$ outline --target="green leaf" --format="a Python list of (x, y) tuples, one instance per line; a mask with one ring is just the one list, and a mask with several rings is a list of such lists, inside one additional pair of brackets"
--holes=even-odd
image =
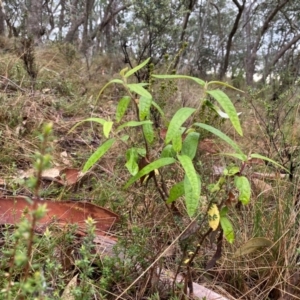
[(194, 81), (200, 85), (203, 86), (205, 85), (205, 82), (202, 80), (198, 78), (184, 75), (152, 75), (152, 77), (160, 79), (189, 79)]
[(195, 156), (198, 148), (198, 145), (200, 134), (196, 132), (190, 132), (186, 137), (184, 141), (183, 140), (182, 153), (183, 155), (187, 155), (188, 156), (192, 159), (194, 159)]
[(152, 171), (161, 167), (172, 164), (176, 162), (176, 160), (172, 158), (161, 158), (149, 164), (141, 170), (133, 177), (127, 182), (124, 188), (126, 189), (130, 186), (137, 180), (141, 178), (143, 176), (148, 174)]
[(143, 87), (144, 84), (137, 83), (133, 83), (131, 84), (127, 84), (127, 86), (131, 92), (133, 92), (137, 94), (146, 98), (152, 99), (152, 97), (150, 93)]
[(235, 176), (234, 181), (235, 185), (239, 192), (239, 200), (245, 205), (249, 203), (251, 195), (251, 188), (250, 184), (248, 180), (245, 176)]
[(147, 59), (143, 62), (137, 66), (130, 70), (125, 74), (126, 79), (127, 78), (142, 68), (146, 65), (147, 65), (150, 59), (149, 57), (148, 59)]
[[(207, 107), (211, 108), (213, 110), (218, 114), (219, 114), (219, 116), (226, 119), (230, 119), (230, 117), (217, 106), (213, 104), (209, 101), (206, 101), (205, 103)], [(241, 113), (241, 112), (236, 114), (239, 116)]]
[(221, 106), (229, 117), (230, 120), (233, 126), (240, 135), (242, 136), (243, 134), (238, 115), (234, 106), (231, 100), (230, 99), (223, 91), (219, 90), (212, 90), (206, 92), (213, 97)]
[(226, 216), (228, 212), (228, 208), (229, 207), (225, 206), (221, 208), (223, 209), (220, 210), (220, 217), (226, 217)]
[(116, 111), (116, 121), (119, 123), (123, 117), (126, 111), (131, 100), (132, 99), (128, 96), (124, 96), (119, 100)]
[(160, 156), (161, 158), (168, 157), (174, 157), (176, 156), (176, 152), (174, 151), (173, 146), (169, 144), (170, 145), (165, 146), (162, 151)]
[(211, 81), (207, 83), (207, 86), (214, 84), (221, 85), (232, 89), (238, 91), (242, 93), (243, 93), (245, 92), (232, 86), (224, 82), (218, 81)]
[(266, 238), (262, 237), (257, 237), (251, 239), (244, 244), (237, 250), (236, 251), (233, 256), (235, 258), (252, 253), (258, 250), (264, 248), (271, 247), (273, 246), (273, 242), (270, 240)]
[(133, 127), (140, 126), (146, 124), (152, 124), (152, 121), (148, 120), (144, 121), (130, 121), (123, 124), (117, 128), (117, 132), (118, 131), (126, 127)]
[(121, 137), (120, 140), (126, 143), (129, 139), (129, 135), (125, 135)]
[(234, 232), (232, 224), (228, 218), (223, 216), (223, 218), (221, 215), (220, 222), (220, 223), (224, 233), (224, 235), (227, 241), (232, 244), (234, 241), (235, 235), (234, 237)]
[(106, 138), (108, 138), (112, 128), (113, 124), (113, 122), (111, 121), (106, 121), (103, 125), (103, 133)]
[[(188, 175), (185, 175), (184, 182), (184, 187), (185, 201), (188, 215), (190, 216), (188, 217), (193, 217), (195, 214), (199, 206), (200, 195), (196, 195), (193, 187), (190, 182), (190, 181), (187, 176)], [(201, 177), (197, 176), (197, 181), (198, 179), (197, 185), (200, 186), (200, 178)]]
[(224, 155), (233, 157), (245, 162), (246, 161), (248, 160), (247, 156), (243, 154), (231, 153), (219, 153), (220, 155)]
[(219, 130), (209, 125), (201, 123), (194, 123), (193, 125), (204, 129), (214, 134), (223, 140), (231, 146), (234, 150), (240, 154), (244, 155), (244, 160), (247, 160), (247, 156), (245, 155), (234, 141), (225, 134)]
[(103, 92), (110, 84), (115, 83), (121, 84), (124, 85), (124, 82), (122, 80), (118, 79), (114, 79), (112, 80), (106, 84), (104, 86), (100, 91), (96, 99), (96, 105), (100, 97)]
[(125, 74), (126, 71), (127, 73), (128, 67), (125, 67), (127, 68), (123, 68), (120, 72), (120, 75), (123, 77)]
[(137, 161), (138, 159), (138, 153), (136, 149), (135, 148), (131, 148), (126, 151), (126, 157), (127, 161), (125, 165), (128, 170), (130, 173), (130, 174), (134, 176), (135, 175), (138, 173), (139, 169)]
[[(194, 202), (196, 198), (198, 202), (200, 198), (201, 181), (200, 183), (200, 181), (193, 164), (191, 158), (185, 155), (177, 155), (178, 158), (183, 168), (191, 186), (193, 191), (193, 200)], [(192, 210), (191, 211), (189, 211), (188, 210), (189, 216)]]
[(148, 117), (149, 116), (152, 99), (151, 98), (141, 97), (139, 100), (139, 105), (138, 103), (139, 109), (139, 116), (141, 121)]
[(75, 128), (82, 124), (82, 123), (90, 121), (92, 122), (96, 122), (102, 125), (106, 124), (104, 123), (107, 122), (105, 119), (99, 118), (88, 118), (79, 122), (70, 129), (68, 133), (72, 132)]
[(183, 123), (195, 112), (195, 109), (187, 107), (182, 107), (184, 108), (180, 108), (175, 114), (170, 122), (166, 135), (165, 142), (167, 144), (171, 141), (178, 132)]
[(250, 155), (251, 158), (256, 158), (264, 160), (269, 162), (283, 169), (289, 173), (290, 171), (284, 167), (273, 160), (267, 157), (263, 156), (262, 155), (253, 153), (253, 154)]
[(177, 134), (174, 135), (172, 139), (172, 144), (174, 151), (178, 153), (179, 152), (181, 151), (182, 147), (182, 136), (181, 131), (178, 131)]
[(224, 176), (221, 176), (217, 182), (218, 183), (208, 185), (208, 189), (210, 193), (214, 193), (220, 191), (220, 190), (224, 184), (225, 183), (225, 179)]
[(115, 141), (115, 139), (110, 139), (103, 143), (89, 158), (85, 164), (83, 168), (83, 172), (85, 172), (89, 170), (92, 166), (94, 166), (97, 161), (109, 150), (114, 143)]
[(158, 111), (163, 118), (165, 117), (165, 115), (163, 111), (157, 103), (152, 99), (152, 103), (151, 101), (152, 106), (154, 106)]
[(237, 166), (233, 166), (229, 168), (228, 169), (228, 173), (225, 175), (232, 176), (240, 172), (240, 168)]
[(146, 139), (149, 144), (152, 144), (154, 140), (154, 133), (153, 129), (152, 124), (144, 124), (143, 127), (143, 132)]
[(179, 198), (179, 197), (183, 196), (185, 192), (184, 191), (184, 182), (182, 181), (172, 186), (172, 188), (170, 190), (169, 196), (166, 202), (168, 204), (172, 203), (173, 202)]
[(144, 148), (136, 148), (137, 152), (140, 156), (145, 157), (146, 155), (146, 149)]

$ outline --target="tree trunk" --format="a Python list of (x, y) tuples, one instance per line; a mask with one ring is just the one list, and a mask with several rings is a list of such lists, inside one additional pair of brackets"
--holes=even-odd
[(225, 75), (227, 71), (229, 63), (229, 60), (230, 54), (233, 38), (238, 29), (239, 23), (243, 12), (245, 7), (245, 0), (243, 0), (242, 6), (237, 0), (233, 0), (238, 9), (238, 13), (236, 16), (234, 24), (232, 29), (229, 35), (226, 47), (226, 52), (223, 65), (220, 72), (220, 79), (222, 79)]
[(86, 52), (89, 46), (89, 31), (88, 33), (89, 18), (91, 14), (92, 9), (94, 4), (94, 0), (86, 0), (85, 5), (85, 11), (84, 16), (83, 29), (82, 40), (81, 49), (80, 49), (82, 53), (86, 54)]
[(42, 15), (43, 1), (39, 0), (31, 0), (28, 11), (28, 17), (27, 24), (28, 28), (27, 29), (30, 37), (32, 37), (35, 44), (40, 44), (41, 42), (41, 38), (44, 33), (45, 30), (42, 25), (42, 19), (43, 21)]
[[(194, 5), (195, 7), (196, 1), (194, 0), (190, 0), (187, 7), (187, 12), (183, 21), (182, 29), (179, 44), (180, 42), (180, 48), (182, 49), (184, 41), (184, 39), (186, 32), (187, 27), (190, 16), (193, 11)], [(173, 68), (176, 70), (180, 60), (180, 55), (177, 55), (175, 60)]]
[(266, 71), (265, 69), (263, 81), (264, 82), (268, 76), (272, 71), (273, 67), (276, 65), (279, 60), (286, 52), (287, 51), (295, 44), (300, 40), (300, 34), (296, 35), (295, 35), (293, 39), (282, 47), (276, 54), (272, 61), (269, 65), (269, 67)]
[(121, 12), (121, 11), (126, 9), (132, 5), (131, 3), (128, 3), (114, 10), (109, 13), (105, 12), (104, 17), (104, 18), (100, 23), (94, 30), (91, 34), (91, 40), (94, 40), (96, 37), (98, 32), (101, 32), (112, 20), (117, 14)]
[(0, 0), (0, 36), (4, 36), (5, 34), (5, 14), (2, 2)]
[[(255, 70), (255, 65), (257, 57), (257, 53), (260, 47), (261, 41), (263, 37), (267, 31), (270, 25), (270, 24), (278, 13), (290, 0), (283, 0), (277, 4), (268, 14), (257, 34), (256, 40), (254, 41), (253, 46), (251, 42), (251, 49), (247, 49), (247, 56), (245, 60), (246, 82), (249, 86), (253, 85), (253, 78)], [(248, 17), (246, 28), (246, 32), (247, 31), (247, 27), (250, 26), (249, 19)], [(247, 38), (251, 38), (251, 34), (250, 36), (248, 31), (247, 34)], [(250, 10), (252, 9), (249, 6)], [(248, 44), (249, 46), (249, 42), (248, 40)], [(247, 12), (250, 13), (250, 11)]]
[(79, 27), (83, 24), (84, 20), (84, 17), (79, 18), (81, 19), (76, 20), (76, 22), (73, 22), (70, 28), (65, 37), (64, 42), (69, 43), (73, 43), (74, 40), (78, 33), (77, 32)]
[(73, 43), (75, 39), (78, 35), (78, 28), (83, 24), (85, 17), (81, 14), (78, 18), (78, 11), (80, 11), (81, 12), (78, 6), (78, 0), (77, 0), (72, 1), (70, 16), (71, 14), (71, 24), (69, 29), (64, 39), (64, 42), (69, 43)]
[(63, 30), (65, 19), (65, 8), (66, 10), (65, 4), (65, 0), (61, 0), (60, 3), (60, 11), (58, 25), (59, 32), (58, 33), (58, 37), (59, 41), (62, 41), (63, 34)]

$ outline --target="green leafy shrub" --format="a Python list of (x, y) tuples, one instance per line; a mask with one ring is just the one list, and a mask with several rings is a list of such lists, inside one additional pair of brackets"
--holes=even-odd
[[(251, 189), (249, 181), (244, 172), (246, 166), (251, 159), (261, 159), (279, 166), (275, 161), (261, 155), (253, 153), (246, 155), (241, 149), (238, 144), (223, 132), (211, 125), (207, 119), (203, 121), (198, 118), (204, 115), (200, 113), (203, 108), (203, 99), (200, 99), (198, 107), (180, 107), (168, 121), (163, 109), (155, 100), (149, 91), (147, 83), (129, 83), (128, 78), (148, 64), (149, 59), (131, 70), (123, 69), (120, 73), (121, 79), (113, 79), (104, 86), (99, 93), (98, 99), (110, 84), (120, 84), (128, 92), (119, 101), (117, 106), (114, 120), (99, 118), (89, 118), (77, 124), (73, 129), (84, 122), (93, 122), (101, 124), (105, 140), (86, 162), (83, 168), (83, 172), (87, 172), (115, 145), (119, 143), (125, 144), (127, 148), (125, 155), (126, 161), (125, 166), (131, 176), (123, 188), (128, 189), (138, 181), (147, 186), (149, 181), (153, 179), (155, 188), (164, 203), (174, 214), (178, 211), (176, 204), (179, 199), (184, 199), (187, 216), (199, 225), (192, 233), (185, 234), (185, 229), (180, 236), (194, 236), (193, 240), (197, 242), (197, 230), (204, 232), (197, 244), (182, 244), (183, 256), (187, 255), (188, 248), (195, 247), (190, 258), (184, 260), (184, 264), (189, 272), (195, 258), (199, 252), (205, 236), (218, 229), (220, 241), (224, 237), (230, 243), (234, 243), (234, 226), (228, 216), (231, 208), (227, 201), (233, 189), (237, 190), (237, 200), (244, 205), (250, 203)], [(234, 151), (223, 155), (234, 159), (238, 164), (232, 164), (220, 172), (218, 181), (208, 185), (197, 171), (197, 153), (200, 136), (202, 132), (208, 132), (226, 143)], [(181, 75), (151, 75), (157, 80), (190, 80), (196, 83), (203, 89), (206, 108), (223, 119), (228, 119), (236, 132), (242, 137), (242, 130), (237, 112), (229, 97), (220, 89), (212, 88), (218, 86), (235, 89), (225, 83), (216, 81), (205, 82), (198, 78)], [(151, 109), (155, 109), (161, 116), (167, 126), (165, 136), (159, 138), (164, 140), (161, 146), (151, 118)], [(178, 175), (178, 180), (170, 188), (166, 188), (165, 175), (171, 174), (173, 168)], [(135, 119), (124, 122), (125, 116), (131, 106), (135, 113)], [(134, 138), (129, 133), (132, 128), (136, 131)], [(152, 156), (154, 152), (158, 153), (156, 157)], [(132, 287), (135, 281), (127, 288)]]

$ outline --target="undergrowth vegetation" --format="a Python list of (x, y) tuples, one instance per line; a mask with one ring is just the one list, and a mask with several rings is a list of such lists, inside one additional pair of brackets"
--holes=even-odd
[[(24, 195), (31, 209), (24, 210), (22, 220), (10, 225), (1, 217), (1, 268), (0, 299), (187, 299), (196, 293), (191, 282), (196, 282), (229, 299), (300, 299), (299, 262), (300, 241), (299, 230), (299, 162), (298, 86), (294, 86), (283, 92), (274, 101), (268, 86), (245, 93), (223, 82), (206, 82), (198, 78), (175, 74), (168, 67), (171, 63), (166, 56), (164, 65), (155, 67), (147, 60), (133, 69), (122, 68), (107, 57), (96, 57), (89, 61), (82, 59), (72, 46), (55, 44), (39, 49), (15, 43), (8, 51), (4, 49), (0, 61), (0, 134), (1, 138), (0, 167), (1, 197)], [(78, 224), (61, 225), (54, 221), (39, 229), (35, 225), (47, 212), (47, 207), (37, 205), (36, 198), (90, 202), (111, 210), (119, 215), (119, 219), (107, 233), (113, 246), (104, 251), (96, 242), (98, 237), (94, 219), (86, 218), (86, 233), (78, 234)], [(62, 185), (42, 174), (51, 166), (59, 169), (76, 168), (82, 171), (77, 181), (71, 185)], [(150, 74), (149, 81), (137, 83), (133, 74), (148, 67)]]

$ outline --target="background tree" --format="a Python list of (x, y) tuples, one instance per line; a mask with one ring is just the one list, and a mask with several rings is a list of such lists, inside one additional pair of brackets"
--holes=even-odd
[[(9, 37), (32, 37), (36, 44), (58, 41), (73, 44), (85, 55), (94, 55), (103, 53), (123, 56), (125, 63), (134, 66), (150, 56), (153, 64), (159, 63), (165, 55), (173, 59), (173, 68), (186, 73), (203, 77), (211, 76), (220, 78), (240, 76), (249, 85), (254, 85), (257, 78), (261, 77), (260, 82), (265, 83), (270, 76), (287, 74), (292, 82), (298, 75), (299, 42), (300, 38), (299, 23), (300, 2), (285, 0), (272, 1), (264, 0), (247, 1), (243, 0), (182, 0), (178, 1), (166, 0), (161, 1), (113, 0), (71, 0), (43, 1), (35, 0), (24, 2), (17, 0), (4, 0), (0, 6), (0, 34)], [(188, 45), (185, 51), (180, 51), (184, 45)]]
[(5, 14), (3, 4), (1, 0), (0, 3), (0, 36), (6, 35), (5, 34)]

